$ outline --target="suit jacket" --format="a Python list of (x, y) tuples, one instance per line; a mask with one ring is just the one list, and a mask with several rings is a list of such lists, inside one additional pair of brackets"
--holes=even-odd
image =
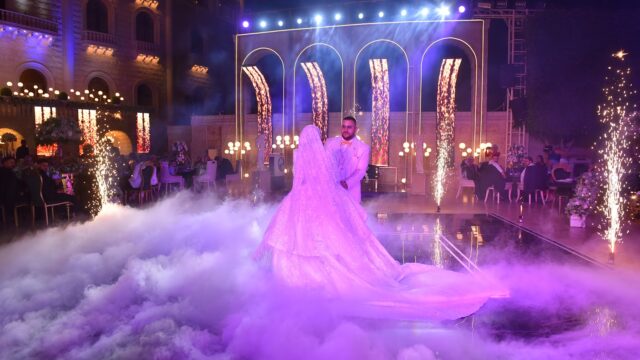
[(345, 181), (348, 186), (348, 192), (358, 204), (361, 200), (361, 180), (365, 177), (369, 162), (370, 156), (370, 147), (361, 141), (354, 137), (351, 141), (351, 145), (342, 145), (342, 137), (328, 138), (325, 144), (325, 149), (331, 160), (334, 164), (336, 168), (336, 179), (339, 181)]
[(530, 165), (523, 170), (524, 174), (523, 177), (523, 181), (522, 188), (525, 193), (534, 193), (536, 189), (538, 189), (540, 184), (539, 183), (539, 177), (538, 170), (535, 165)]

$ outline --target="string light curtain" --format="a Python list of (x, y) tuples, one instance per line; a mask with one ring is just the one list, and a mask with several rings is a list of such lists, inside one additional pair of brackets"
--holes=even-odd
[[(56, 117), (56, 107), (36, 106), (34, 108), (35, 123), (36, 127), (41, 124), (46, 120), (52, 117)], [(36, 145), (36, 154), (39, 156), (54, 156), (57, 150), (57, 144), (53, 144), (49, 145)]]
[(323, 73), (317, 62), (306, 62), (304, 63), (300, 63), (308, 79), (311, 88), (312, 102), (312, 114), (313, 124), (321, 130), (322, 141), (324, 142), (328, 135), (328, 96), (326, 88), (326, 84)]
[(150, 118), (149, 113), (137, 113), (137, 153), (149, 153), (151, 149), (150, 122)]
[(436, 144), (437, 157), (436, 162), (436, 171), (434, 174), (434, 195), (437, 205), (439, 206), (444, 195), (447, 169), (453, 166), (453, 150), (455, 115), (455, 91), (458, 73), (461, 62), (461, 59), (443, 59), (440, 69), (437, 93)]
[(369, 59), (372, 85), (372, 113), (371, 142), (372, 164), (380, 166), (388, 166), (389, 162), (389, 126), (390, 106), (389, 95), (390, 97), (388, 63), (387, 59)]
[(246, 66), (242, 68), (244, 73), (248, 76), (256, 93), (258, 126), (258, 134), (265, 134), (265, 152), (263, 161), (268, 162), (272, 146), (272, 104), (268, 84), (262, 72), (255, 66)]
[[(82, 132), (84, 144), (89, 144), (95, 148), (97, 140), (97, 117), (96, 110), (90, 109), (78, 109), (78, 116), (79, 126)], [(81, 148), (82, 151), (82, 145)]]

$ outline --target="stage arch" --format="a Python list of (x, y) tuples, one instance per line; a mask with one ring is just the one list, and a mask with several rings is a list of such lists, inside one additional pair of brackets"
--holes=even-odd
[(103, 135), (112, 142), (114, 146), (118, 149), (121, 155), (127, 156), (133, 152), (133, 148), (131, 140), (127, 134), (122, 131), (116, 130), (112, 130), (108, 132)]

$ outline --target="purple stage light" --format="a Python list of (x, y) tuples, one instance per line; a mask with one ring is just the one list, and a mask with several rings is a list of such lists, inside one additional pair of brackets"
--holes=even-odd
[(248, 28), (250, 24), (249, 25), (249, 21), (246, 20), (242, 22), (242, 27), (246, 29), (247, 28)]
[(458, 7), (458, 12), (462, 14), (463, 13), (466, 11), (466, 7), (462, 5)]

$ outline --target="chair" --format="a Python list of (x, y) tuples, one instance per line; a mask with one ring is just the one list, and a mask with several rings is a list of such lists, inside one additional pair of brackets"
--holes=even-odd
[(164, 186), (166, 195), (173, 187), (173, 186), (177, 185), (179, 190), (183, 189), (185, 185), (185, 180), (180, 176), (171, 175), (169, 169), (168, 161), (161, 162), (160, 175), (160, 187)]
[(213, 184), (214, 189), (217, 189), (216, 183), (217, 167), (217, 161), (207, 161), (206, 165), (205, 174), (194, 177), (194, 184), (206, 184), (208, 190), (210, 189), (210, 185)]
[(475, 191), (475, 182), (472, 180), (466, 179), (464, 172), (461, 172), (459, 180), (459, 184), (456, 196), (456, 200), (457, 199), (465, 188), (469, 188)]
[[(40, 174), (33, 173), (26, 176), (25, 179), (29, 190), (30, 198), (30, 203), (32, 215), (32, 226), (35, 225), (35, 207), (42, 207), (44, 210), (45, 224), (49, 226), (49, 209), (51, 209), (51, 222), (55, 221), (55, 208), (61, 206), (66, 206), (67, 216), (67, 220), (70, 220), (70, 208), (72, 204), (71, 202), (65, 201), (53, 203), (47, 203), (44, 199), (42, 192), (42, 178)], [(27, 204), (17, 204), (14, 211), (16, 227), (18, 227), (18, 222), (17, 209), (20, 207), (30, 206)]]
[[(500, 192), (495, 190), (494, 186), (491, 186), (486, 189), (484, 202), (486, 203), (489, 197), (489, 192), (493, 193), (492, 194), (492, 197), (495, 202), (500, 202)], [(505, 183), (505, 190), (507, 190), (507, 186), (511, 187), (510, 186), (511, 184), (512, 183), (509, 182)], [(509, 194), (508, 197), (511, 198), (511, 191), (510, 189), (508, 190)]]
[(142, 182), (140, 187), (138, 190), (138, 195), (139, 205), (141, 205), (145, 202), (153, 200), (153, 192), (152, 179), (156, 171), (155, 166), (146, 166), (141, 172)]

